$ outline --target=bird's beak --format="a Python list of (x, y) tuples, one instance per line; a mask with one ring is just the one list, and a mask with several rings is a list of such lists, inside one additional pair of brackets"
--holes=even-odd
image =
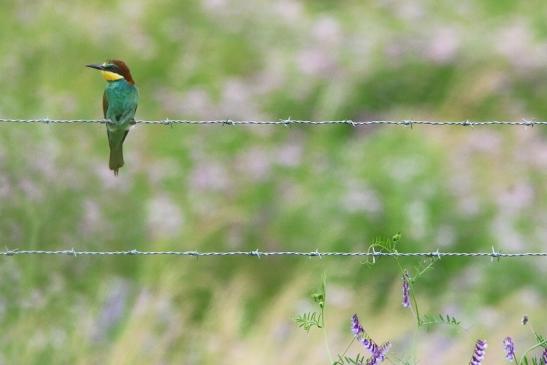
[(84, 65), (87, 67), (99, 70), (104, 70), (104, 66), (100, 64), (87, 64), (89, 65)]

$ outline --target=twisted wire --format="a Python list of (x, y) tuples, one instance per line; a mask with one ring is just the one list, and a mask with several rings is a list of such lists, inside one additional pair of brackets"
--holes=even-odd
[(361, 252), (311, 251), (262, 251), (258, 250), (246, 251), (147, 251), (143, 251), (134, 249), (130, 250), (108, 251), (94, 251), (70, 249), (58, 250), (16, 250), (6, 249), (0, 252), (1, 256), (49, 255), (90, 256), (132, 256), (136, 255), (145, 256), (174, 256), (207, 257), (248, 256), (257, 258), (275, 256), (317, 257), (369, 257), (373, 258), (386, 257), (430, 257), (434, 258), (451, 257), (491, 257), (492, 259), (526, 257), (547, 257), (547, 252), (524, 252), (506, 253), (498, 252), (494, 249), (489, 252), (442, 252), (438, 251), (424, 252), (393, 252), (371, 251)]
[[(382, 125), (390, 125), (409, 126), (418, 125), (441, 126), (494, 126), (498, 125), (509, 126), (526, 126), (530, 127), (547, 125), (547, 121), (536, 121), (524, 119), (519, 121), (504, 121), (500, 120), (486, 121), (438, 121), (416, 120), (378, 120), (364, 121), (342, 120), (317, 121), (307, 120), (293, 120), (289, 118), (288, 119), (272, 120), (232, 120), (228, 119), (222, 120), (185, 120), (181, 119), (147, 120), (137, 120), (135, 124), (152, 125), (166, 125), (170, 126), (187, 124), (185, 125), (276, 125), (280, 126), (301, 125), (347, 125), (355, 127), (359, 126)], [(51, 124), (106, 124), (111, 122), (109, 120), (99, 119), (60, 119), (39, 118), (35, 119), (0, 119), (0, 123), (19, 123), (28, 124), (32, 123)]]

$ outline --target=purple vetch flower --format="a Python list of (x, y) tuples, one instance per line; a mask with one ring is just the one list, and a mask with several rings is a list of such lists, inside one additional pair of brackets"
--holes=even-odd
[(408, 308), (410, 307), (410, 301), (409, 290), (410, 292), (409, 277), (408, 273), (405, 269), (405, 271), (403, 275), (403, 286), (402, 284), (403, 299), (402, 303), (403, 307)]
[(389, 351), (390, 350), (392, 345), (390, 341), (387, 341), (379, 347), (377, 351), (376, 356), (380, 361), (383, 361), (384, 360), (386, 355)]
[(368, 350), (371, 355), (366, 364), (369, 365), (376, 365), (383, 361), (385, 357), (391, 346), (391, 344), (389, 341), (379, 346), (369, 337), (365, 335), (364, 329), (360, 323), (358, 318), (356, 314), (354, 314), (351, 321), (352, 327), (352, 332), (359, 342)]
[(354, 335), (354, 336), (358, 337), (364, 334), (364, 330), (361, 324), (360, 323), (358, 318), (356, 314), (355, 313), (352, 317), (352, 331)]
[(544, 365), (547, 365), (547, 348), (545, 348), (542, 355), (542, 360)]
[(483, 340), (479, 339), (476, 342), (475, 347), (472, 358), (470, 362), (470, 365), (481, 365), (482, 360), (484, 359), (485, 351), (487, 347), (487, 342)]
[(364, 337), (360, 339), (360, 341), (367, 350), (374, 356), (375, 353), (378, 352), (379, 347), (373, 340), (369, 338)]
[(376, 365), (380, 363), (384, 360), (387, 353), (390, 350), (391, 346), (391, 342), (387, 341), (389, 342), (386, 342), (380, 346), (376, 345), (376, 349), (374, 353), (372, 354), (371, 358), (368, 359), (366, 364), (369, 365)]
[(506, 337), (503, 341), (504, 348), (506, 353), (506, 359), (510, 361), (514, 360), (515, 358), (515, 348), (514, 343), (511, 337)]

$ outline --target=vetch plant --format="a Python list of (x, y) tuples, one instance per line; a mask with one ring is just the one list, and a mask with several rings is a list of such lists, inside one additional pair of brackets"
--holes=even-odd
[(327, 276), (323, 275), (322, 284), (320, 289), (310, 295), (314, 301), (319, 307), (321, 311), (315, 312), (308, 312), (298, 316), (296, 319), (296, 322), (299, 327), (304, 328), (308, 333), (311, 328), (315, 327), (320, 329), (324, 327), (324, 309), (326, 301), (326, 277)]
[[(376, 344), (367, 333), (355, 313), (351, 318), (351, 331), (353, 338), (342, 354), (338, 354), (337, 360), (333, 360), (328, 342), (328, 337), (325, 322), (326, 292), (326, 276), (323, 274), (322, 283), (320, 289), (312, 294), (312, 298), (319, 308), (319, 311), (313, 311), (297, 316), (296, 321), (297, 325), (308, 332), (313, 328), (319, 328), (323, 333), (327, 352), (331, 364), (336, 365), (377, 365), (384, 361), (391, 347), (391, 342), (386, 342), (381, 345)], [(358, 354), (353, 358), (346, 355), (351, 346), (356, 340), (366, 349), (369, 354), (369, 358), (365, 361), (365, 355)]]
[[(319, 310), (305, 313), (296, 318), (297, 325), (308, 332), (314, 327), (322, 331), (326, 349), (331, 365), (378, 365), (387, 359), (391, 364), (410, 365), (417, 364), (415, 357), (398, 358), (391, 353), (388, 359), (388, 354), (392, 346), (390, 340), (379, 345), (367, 331), (355, 313), (350, 319), (350, 328), (353, 338), (342, 353), (337, 354), (335, 361), (329, 348), (328, 337), (325, 323), (326, 295), (326, 277), (323, 275), (320, 289), (314, 292), (311, 296)], [(429, 329), (434, 326), (443, 324), (461, 328), (461, 323), (454, 317), (447, 314), (421, 314), (413, 285), (426, 273), (432, 269), (435, 262), (440, 259), (433, 253), (429, 259), (420, 262), (416, 267), (407, 268), (402, 266), (397, 255), (393, 256), (400, 270), (402, 281), (401, 285), (402, 307), (409, 310), (416, 319), (417, 327)], [(528, 325), (536, 339), (536, 343), (525, 351), (520, 359), (517, 356), (517, 348), (512, 337), (508, 336), (500, 340), (504, 350), (506, 359), (517, 365), (547, 365), (547, 339), (535, 332), (527, 316), (523, 316), (522, 325)], [(375, 242), (368, 250), (373, 252), (371, 265), (376, 262), (374, 253), (380, 249), (384, 252), (396, 253), (398, 244), (401, 236), (397, 234), (390, 240)], [(485, 339), (477, 339), (469, 365), (482, 365), (488, 345)], [(355, 341), (360, 343), (362, 351), (353, 357), (346, 355)], [(529, 355), (531, 351), (537, 350), (539, 348), (543, 349), (540, 357), (533, 357)]]
[[(347, 347), (343, 354), (339, 354), (338, 359), (332, 365), (349, 365), (347, 364), (356, 365), (376, 365), (384, 361), (391, 347), (391, 343), (388, 341), (381, 345), (377, 345), (365, 331), (356, 314), (354, 314), (351, 319), (351, 330), (354, 336), (353, 340)], [(361, 343), (368, 352), (370, 356), (365, 363), (365, 356), (360, 354), (353, 358), (346, 356), (346, 354), (352, 343), (356, 340)]]
[[(433, 255), (432, 257), (422, 261), (416, 266), (409, 270), (403, 267), (398, 256), (393, 256), (401, 272), (402, 278), (402, 307), (410, 309), (416, 318), (417, 326), (429, 329), (434, 326), (442, 324), (452, 326), (460, 326), (461, 322), (454, 317), (448, 314), (421, 314), (420, 310), (413, 287), (416, 282), (429, 271), (432, 270), (435, 263), (439, 258)], [(393, 236), (390, 240), (378, 241), (369, 247), (369, 252), (374, 252), (378, 249), (387, 252), (396, 253), (402, 236), (398, 233)], [(374, 263), (374, 259), (373, 261), (368, 263)]]
[(319, 311), (308, 312), (301, 315), (297, 316), (296, 321), (297, 325), (305, 330), (309, 332), (311, 328), (315, 327), (322, 330), (324, 337), (326, 350), (329, 357), (330, 362), (333, 362), (331, 353), (330, 348), (328, 342), (328, 337), (325, 325), (325, 316), (326, 294), (326, 276), (327, 275), (323, 274), (322, 281), (320, 289), (313, 293), (311, 296), (313, 300), (319, 307)]
[[(516, 347), (511, 337), (506, 337), (503, 341), (504, 350), (505, 350), (506, 359), (513, 362), (517, 365), (543, 365), (547, 364), (547, 338), (541, 335), (536, 332), (531, 324), (528, 325), (529, 321), (528, 316), (524, 316), (522, 322), (523, 325), (527, 325), (530, 329), (536, 340), (536, 344), (527, 349), (523, 354), (520, 359), (517, 358), (516, 351)], [(534, 350), (538, 348), (543, 348), (543, 351), (541, 357), (533, 357), (528, 354)]]

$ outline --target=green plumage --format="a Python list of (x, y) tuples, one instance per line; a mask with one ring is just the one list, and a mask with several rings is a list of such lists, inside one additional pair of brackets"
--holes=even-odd
[(135, 124), (134, 118), (138, 102), (138, 91), (134, 84), (130, 83), (123, 79), (113, 81), (109, 81), (104, 93), (103, 100), (103, 109), (105, 118), (111, 121), (107, 126), (107, 132), (110, 150), (109, 167), (117, 176), (119, 168), (124, 165), (123, 154), (123, 143), (128, 133), (130, 125)]

